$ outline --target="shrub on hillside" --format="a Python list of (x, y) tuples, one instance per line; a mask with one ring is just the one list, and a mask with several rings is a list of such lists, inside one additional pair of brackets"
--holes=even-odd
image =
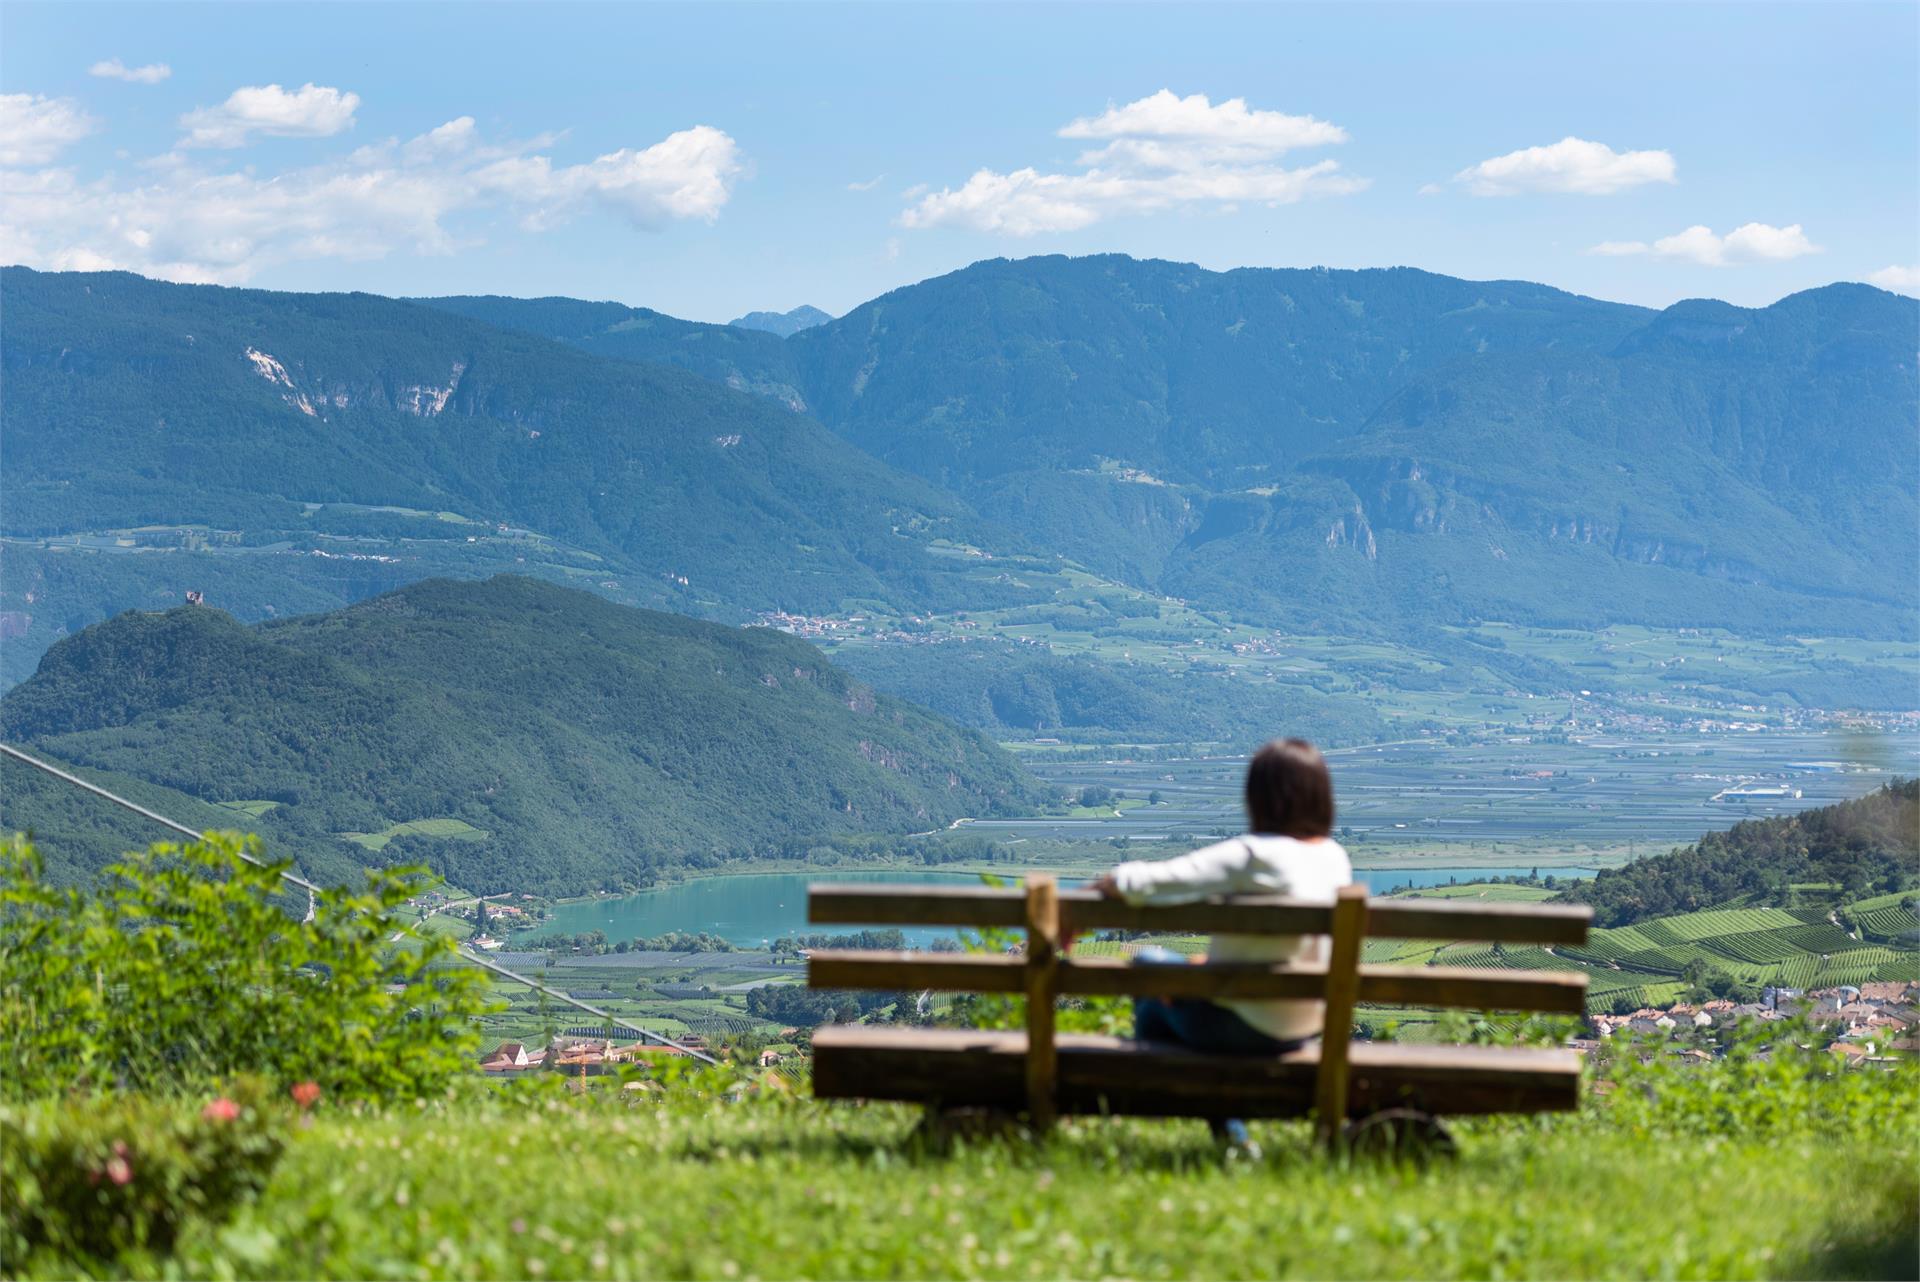
[(205, 1102), (124, 1096), (108, 1100), (50, 1099), (0, 1110), (0, 1249), (16, 1266), (35, 1250), (49, 1250), (64, 1260), (108, 1259), (134, 1250), (164, 1255), (189, 1219), (225, 1220), (239, 1203), (262, 1190), (285, 1146), (291, 1109), (266, 1102), (264, 1087), (256, 1081)]
[(1710, 1137), (1753, 1137), (1815, 1131), (1850, 1137), (1884, 1132), (1891, 1125), (1893, 1142), (1909, 1145), (1920, 1135), (1910, 1103), (1920, 1082), (1920, 1065), (1905, 1055), (1880, 1065), (1862, 1066), (1824, 1048), (1832, 1042), (1831, 1030), (1803, 1018), (1768, 1022), (1747, 1020), (1713, 1030), (1720, 1054), (1702, 1064), (1681, 1054), (1683, 1043), (1670, 1037), (1617, 1037), (1597, 1050), (1589, 1062), (1595, 1080), (1612, 1083), (1604, 1102), (1609, 1121), (1643, 1135)]
[(78, 1091), (195, 1089), (248, 1073), (281, 1085), (312, 1079), (331, 1096), (394, 1099), (442, 1090), (470, 1060), (486, 998), (476, 970), (446, 963), (454, 946), (444, 938), (396, 944), (405, 923), (396, 913), (419, 885), (407, 869), (369, 872), (364, 890), (323, 891), (306, 921), (304, 901), (288, 902), (279, 873), (286, 864), (256, 864), (258, 839), (214, 833), (198, 843), (155, 845), (112, 866), (91, 887), (62, 889), (46, 884), (38, 851), (21, 837), (0, 845), (0, 1043), (10, 1048), (0, 1099), (17, 1101)]

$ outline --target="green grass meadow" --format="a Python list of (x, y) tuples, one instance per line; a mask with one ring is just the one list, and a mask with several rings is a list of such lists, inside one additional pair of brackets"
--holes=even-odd
[(395, 838), (407, 835), (459, 840), (483, 840), (488, 833), (461, 820), (449, 818), (429, 818), (393, 824), (379, 833), (345, 832), (339, 835), (370, 851), (381, 851)]
[(298, 1136), (263, 1196), (225, 1227), (204, 1226), (180, 1245), (172, 1270), (185, 1277), (522, 1278), (1268, 1278), (1772, 1278), (1910, 1276), (1915, 1239), (1914, 1111), (1889, 1110), (1881, 1134), (1849, 1143), (1809, 1122), (1753, 1137), (1649, 1132), (1593, 1103), (1579, 1116), (1459, 1124), (1462, 1156), (1426, 1169), (1336, 1160), (1318, 1151), (1298, 1124), (1255, 1126), (1268, 1154), (1260, 1163), (1223, 1165), (1198, 1123), (1072, 1120), (1046, 1143), (994, 1139), (942, 1155), (913, 1141), (917, 1111), (895, 1106), (829, 1106), (797, 1098), (581, 1100), (550, 1096), (545, 1104), (406, 1108), (380, 1114), (327, 1116)]

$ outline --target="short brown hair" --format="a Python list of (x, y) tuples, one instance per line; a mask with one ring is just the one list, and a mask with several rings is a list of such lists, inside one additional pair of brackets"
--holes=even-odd
[(1328, 768), (1321, 752), (1306, 740), (1291, 738), (1267, 742), (1252, 756), (1246, 776), (1245, 801), (1252, 831), (1258, 834), (1281, 835), (1304, 839), (1328, 836), (1332, 830), (1335, 810), (1333, 788)]

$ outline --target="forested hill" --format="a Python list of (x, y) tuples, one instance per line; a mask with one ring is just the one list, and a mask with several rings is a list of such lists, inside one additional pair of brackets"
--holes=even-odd
[[(1041, 798), (1041, 787), (989, 739), (853, 681), (798, 638), (763, 629), (737, 629), (623, 606), (521, 576), (474, 582), (429, 581), (332, 613), (248, 627), (207, 607), (120, 616), (55, 645), (34, 677), (0, 699), (0, 735), (60, 758), (207, 802), (239, 807), (226, 826), (252, 828), (334, 874), (360, 860), (428, 862), (466, 889), (569, 893), (643, 885), (663, 871), (758, 855), (796, 855), (830, 833), (927, 831), (965, 815), (1019, 812)], [(10, 766), (0, 828), (36, 830), (51, 853), (72, 857), (66, 843), (107, 841), (46, 788), (20, 788)]]
[(630, 360), (671, 363), (805, 411), (881, 458), (949, 487), (986, 515), (1106, 573), (1249, 616), (1345, 630), (1485, 618), (1586, 627), (1612, 622), (1913, 634), (1920, 555), (1908, 533), (1920, 519), (1920, 376), (1913, 353), (1920, 303), (1861, 285), (1830, 285), (1755, 310), (1696, 300), (1655, 313), (1521, 282), (1472, 282), (1414, 270), (1208, 270), (1108, 255), (990, 261), (895, 291), (783, 340), (612, 305), (469, 298), (428, 302)]
[(1864, 797), (1791, 815), (1745, 821), (1724, 832), (1709, 833), (1694, 845), (1608, 869), (1560, 896), (1562, 901), (1592, 904), (1597, 924), (1607, 927), (1628, 925), (1644, 919), (1696, 911), (1751, 895), (1779, 902), (1795, 884), (1834, 884), (1849, 898), (1902, 891), (1920, 884), (1920, 780), (1895, 781)]
[(832, 611), (852, 599), (918, 609), (964, 601), (969, 589), (930, 548), (942, 538), (992, 546), (994, 537), (959, 499), (878, 461), (802, 416), (671, 367), (598, 359), (566, 345), (396, 300), (357, 294), (307, 295), (162, 284), (122, 273), (48, 274), (8, 267), (0, 358), (6, 382), (6, 534), (18, 540), (65, 536), (104, 550), (162, 540), (193, 547), (193, 557), (58, 557), (19, 541), (7, 547), (8, 649), (33, 655), (54, 637), (133, 605), (177, 604), (188, 587), (252, 618), (322, 608), (441, 571), (470, 575), (500, 568), (575, 579), (624, 601), (740, 620), (759, 610)]

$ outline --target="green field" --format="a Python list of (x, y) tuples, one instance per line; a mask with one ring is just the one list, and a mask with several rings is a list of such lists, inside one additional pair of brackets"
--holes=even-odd
[(880, 610), (838, 623), (823, 642), (828, 652), (926, 639), (994, 637), (1041, 647), (1053, 654), (1176, 673), (1202, 672), (1244, 682), (1363, 697), (1392, 725), (1473, 731), (1490, 724), (1511, 728), (1552, 725), (1569, 718), (1612, 730), (1686, 726), (1701, 719), (1778, 727), (1802, 724), (1804, 710), (1891, 706), (1860, 702), (1864, 692), (1890, 685), (1910, 692), (1909, 674), (1920, 662), (1920, 646), (1911, 641), (1807, 636), (1750, 637), (1712, 629), (1665, 629), (1623, 625), (1592, 631), (1495, 624), (1436, 628), (1418, 643), (1278, 631), (1106, 578), (1052, 558), (1005, 556), (986, 560), (954, 546), (947, 550), (980, 580), (1021, 589), (1029, 598), (1021, 605), (902, 619)]
[[(767, 953), (734, 952), (690, 954), (627, 953), (598, 956), (554, 955), (552, 961), (537, 961), (511, 953), (501, 956), (521, 973), (533, 976), (564, 992), (574, 994), (617, 1017), (671, 1037), (694, 1032), (716, 1042), (746, 1037), (772, 1041), (783, 1025), (751, 1016), (746, 1009), (746, 984), (804, 983), (804, 967), (789, 961), (776, 961)], [(500, 1008), (482, 1020), (488, 1043), (517, 1039), (544, 1045), (555, 1033), (570, 1029), (600, 1029), (602, 1021), (503, 978), (492, 986)], [(616, 1028), (616, 1039), (632, 1040)], [(694, 989), (698, 995), (680, 995)]]
[[(1338, 802), (1338, 834), (1358, 867), (1376, 870), (1481, 868), (1505, 873), (1613, 866), (1637, 855), (1659, 854), (1742, 820), (1782, 814), (1859, 797), (1899, 774), (1920, 773), (1910, 746), (1893, 765), (1875, 764), (1876, 753), (1847, 736), (1823, 732), (1780, 731), (1490, 736), (1463, 743), (1432, 737), (1329, 751)], [(1138, 746), (1062, 751), (1060, 745), (1046, 745), (1022, 754), (1030, 771), (1068, 794), (1103, 786), (1120, 798), (1120, 810), (966, 822), (965, 833), (1032, 844), (1016, 856), (1022, 861), (1074, 864), (1112, 858), (1112, 851), (1087, 851), (1087, 860), (1073, 858), (1072, 844), (1214, 838), (1240, 832), (1244, 747), (1215, 756), (1165, 755)], [(1781, 783), (1801, 795), (1715, 800), (1731, 784), (1755, 780)], [(1826, 762), (1851, 752), (1858, 760), (1845, 770), (1827, 768)], [(1161, 805), (1128, 807), (1158, 791)]]
[[(1858, 918), (1863, 904), (1881, 905), (1872, 912), (1903, 913), (1910, 924), (1913, 913), (1897, 905), (1900, 897), (1880, 897), (1849, 905), (1723, 908), (1648, 920), (1626, 927), (1593, 929), (1586, 944), (1543, 949), (1412, 941), (1368, 941), (1366, 960), (1400, 963), (1583, 971), (1589, 978), (1589, 1009), (1609, 1010), (1624, 1000), (1640, 1006), (1665, 1004), (1679, 997), (1687, 986), (1681, 978), (1691, 963), (1701, 965), (1749, 985), (1809, 989), (1878, 981), (1920, 980), (1920, 951), (1851, 935), (1827, 919), (1845, 909)], [(1530, 887), (1495, 884), (1439, 887), (1407, 893), (1418, 897), (1540, 900), (1549, 893)]]
[(406, 835), (459, 840), (480, 840), (488, 836), (486, 832), (458, 819), (444, 818), (430, 818), (397, 823), (378, 833), (345, 832), (338, 835), (371, 851), (379, 851), (395, 838)]
[(1491, 902), (1539, 902), (1552, 898), (1557, 892), (1540, 887), (1494, 883), (1470, 883), (1426, 888), (1409, 893), (1408, 897), (1459, 900), (1470, 899)]
[[(1899, 1102), (1912, 1083), (1872, 1074), (1830, 1081), (1800, 1109), (1713, 1068), (1728, 1084), (1649, 1106), (1591, 1098), (1575, 1116), (1457, 1123), (1462, 1156), (1425, 1169), (1327, 1159), (1298, 1124), (1255, 1124), (1265, 1161), (1224, 1166), (1196, 1123), (1072, 1119), (1047, 1142), (983, 1141), (944, 1155), (911, 1142), (919, 1111), (901, 1106), (828, 1106), (786, 1091), (735, 1098), (690, 1087), (632, 1095), (598, 1089), (582, 1100), (512, 1082), (493, 1101), (434, 1101), (380, 1112), (328, 1110), (296, 1140), (262, 1197), (225, 1226), (194, 1222), (166, 1269), (184, 1277), (810, 1278), (1295, 1277), (1374, 1278), (1800, 1278), (1897, 1276), (1912, 1263), (1914, 1113)], [(73, 1276), (70, 1262), (40, 1257), (15, 1268), (14, 1276)], [(1709, 1110), (1730, 1092), (1746, 1103), (1733, 1118)], [(1772, 1208), (1715, 1228), (1729, 1208)]]
[(223, 807), (255, 819), (282, 804), (277, 801), (267, 800), (243, 800), (217, 803)]

